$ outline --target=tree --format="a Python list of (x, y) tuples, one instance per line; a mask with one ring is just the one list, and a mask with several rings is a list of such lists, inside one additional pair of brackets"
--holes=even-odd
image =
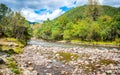
[(87, 39), (90, 41), (99, 41), (100, 39), (100, 27), (97, 22), (93, 22), (89, 29), (89, 34), (88, 32)]
[[(11, 9), (6, 6), (7, 5), (1, 4), (0, 5), (0, 37), (4, 35), (5, 31), (6, 30), (7, 30), (8, 26), (5, 25), (9, 24), (8, 23), (8, 16), (9, 18), (12, 13)], [(6, 26), (6, 28), (4, 27)]]
[(0, 4), (0, 37), (6, 37), (15, 38), (21, 41), (25, 41), (24, 42), (25, 45), (28, 39), (29, 41), (30, 37), (30, 31), (31, 33), (30, 28), (30, 27), (28, 23), (22, 15), (18, 12), (14, 12), (9, 8), (5, 5), (4, 4)]
[(64, 39), (69, 41), (73, 39), (72, 34), (73, 36), (73, 29), (74, 23), (70, 22), (68, 23), (67, 23), (65, 28), (63, 37)]
[(100, 28), (100, 33), (101, 41), (105, 41), (110, 39), (111, 35), (110, 37), (111, 28), (111, 24), (112, 18), (109, 16), (106, 15), (99, 17), (99, 22), (98, 20)]
[(114, 40), (117, 38), (120, 38), (120, 15), (115, 15), (113, 18), (113, 20), (111, 24), (111, 39)]
[(100, 17), (102, 10), (99, 4), (98, 0), (88, 0), (88, 3), (85, 10), (85, 14), (84, 14), (86, 19), (86, 17), (88, 17), (92, 19), (94, 21), (95, 21), (99, 18), (97, 17)]
[(0, 21), (1, 19), (1, 18), (5, 16), (8, 10), (8, 7), (6, 5), (2, 4), (0, 4)]

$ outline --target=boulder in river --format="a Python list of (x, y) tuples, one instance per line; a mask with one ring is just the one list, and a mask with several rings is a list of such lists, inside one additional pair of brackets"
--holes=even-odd
[(1, 57), (0, 60), (0, 64), (5, 64), (5, 62)]

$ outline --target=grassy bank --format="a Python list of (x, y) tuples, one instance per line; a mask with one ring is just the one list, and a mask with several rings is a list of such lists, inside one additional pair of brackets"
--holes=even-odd
[[(5, 54), (3, 55), (8, 55), (4, 58), (1, 54), (0, 58), (1, 58), (6, 61), (4, 62), (7, 63), (3, 65), (6, 65), (12, 72), (12, 74), (17, 75), (18, 73), (19, 75), (21, 71), (20, 70), (16, 61), (15, 62), (15, 58), (13, 58), (15, 54), (19, 54), (23, 52), (23, 47), (25, 46), (22, 42), (17, 39), (13, 38), (0, 38), (0, 53), (4, 54), (3, 53)], [(1, 68), (4, 69), (6, 68)]]
[(59, 43), (67, 43), (79, 45), (84, 45), (93, 46), (97, 46), (110, 47), (120, 47), (120, 42), (110, 41), (88, 41), (74, 40), (69, 41), (65, 40), (61, 40), (63, 41), (56, 41)]
[(120, 46), (120, 42), (110, 41), (87, 41), (75, 40), (71, 40), (71, 42), (69, 43), (76, 44), (87, 45), (91, 45), (102, 46), (106, 46), (115, 47), (119, 47)]
[(24, 44), (23, 44), (18, 40), (14, 38), (1, 38), (0, 41), (0, 51), (3, 51), (11, 54), (14, 53), (22, 53), (22, 49), (24, 46)]

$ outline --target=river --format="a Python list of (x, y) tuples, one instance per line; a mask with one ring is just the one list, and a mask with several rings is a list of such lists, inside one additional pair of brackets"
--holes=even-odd
[(107, 47), (103, 46), (98, 46), (84, 45), (73, 44), (67, 43), (63, 43), (51, 42), (40, 40), (31, 40), (27, 43), (30, 45), (40, 45), (46, 47), (57, 47), (70, 48), (77, 47), (90, 48), (96, 48), (104, 50), (108, 49), (106, 50), (110, 50), (113, 49), (111, 50), (116, 49), (120, 50), (120, 47), (111, 47), (105, 46)]

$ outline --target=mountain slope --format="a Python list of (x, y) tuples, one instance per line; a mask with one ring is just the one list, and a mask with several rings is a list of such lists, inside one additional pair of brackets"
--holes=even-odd
[[(101, 6), (102, 11), (99, 12), (103, 13), (95, 20), (92, 20), (92, 18), (88, 16), (88, 17), (85, 16), (86, 6), (81, 6), (74, 8), (65, 13), (57, 18), (53, 20), (49, 20), (49, 18), (47, 21), (43, 22), (42, 27), (37, 30), (36, 35), (39, 39), (40, 38), (48, 40), (70, 40), (68, 41), (74, 40), (91, 41), (115, 41), (119, 42), (120, 40), (120, 8), (118, 8), (107, 6)], [(93, 17), (95, 15), (93, 14), (92, 14)], [(89, 15), (91, 16), (91, 14)]]
[[(84, 18), (84, 14), (86, 6), (81, 6), (74, 8), (68, 11), (62, 15), (55, 19), (56, 20), (62, 19), (66, 20), (64, 19), (65, 17), (68, 21), (69, 18), (69, 21), (75, 22), (76, 20)], [(107, 15), (112, 17), (113, 16), (117, 14), (120, 14), (120, 6), (119, 8), (108, 6), (101, 6), (102, 10), (101, 13), (102, 11), (102, 15)]]

